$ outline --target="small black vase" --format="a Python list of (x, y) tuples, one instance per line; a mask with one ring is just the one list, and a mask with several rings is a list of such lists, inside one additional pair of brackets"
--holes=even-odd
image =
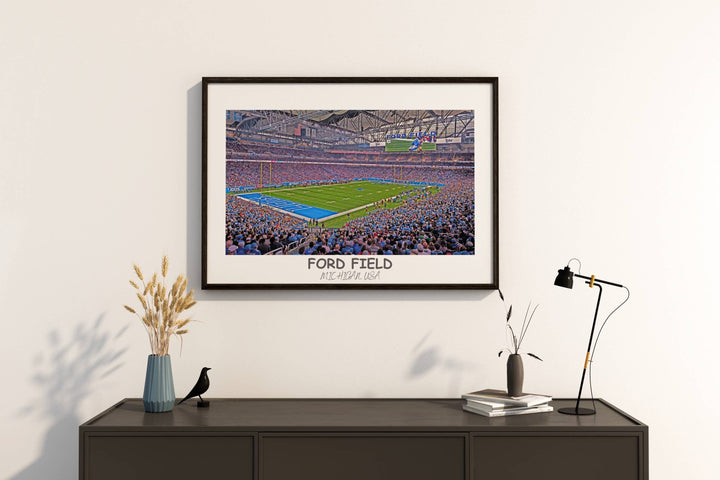
[(522, 394), (522, 389), (524, 377), (524, 374), (522, 358), (520, 354), (512, 354), (508, 356), (507, 367), (507, 390), (509, 396), (518, 396)]

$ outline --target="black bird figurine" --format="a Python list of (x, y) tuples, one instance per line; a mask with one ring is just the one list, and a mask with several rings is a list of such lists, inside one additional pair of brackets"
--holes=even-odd
[(185, 398), (178, 403), (178, 406), (186, 400), (193, 397), (197, 396), (201, 399), (197, 403), (197, 407), (203, 407), (201, 408), (209, 407), (210, 403), (209, 401), (204, 401), (201, 396), (203, 394), (208, 390), (210, 383), (207, 373), (211, 368), (207, 367), (204, 367), (201, 372), (198, 380), (195, 385)]

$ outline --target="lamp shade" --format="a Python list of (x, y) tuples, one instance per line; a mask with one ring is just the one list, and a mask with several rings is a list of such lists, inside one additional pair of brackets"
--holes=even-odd
[(571, 289), (573, 286), (573, 278), (574, 274), (569, 268), (569, 266), (565, 266), (563, 269), (559, 270), (555, 280), (554, 285), (563, 287)]

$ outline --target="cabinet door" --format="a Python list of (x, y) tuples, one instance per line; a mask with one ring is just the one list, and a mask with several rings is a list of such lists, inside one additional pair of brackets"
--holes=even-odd
[(85, 467), (84, 480), (156, 480), (161, 479), (184, 480), (215, 479), (252, 480), (254, 472), (254, 438), (246, 436), (202, 436), (194, 435), (172, 436), (134, 436), (126, 434), (109, 436), (90, 435), (86, 438)]
[(636, 480), (640, 479), (639, 454), (639, 437), (634, 435), (600, 436), (578, 435), (530, 435), (515, 434), (498, 436), (474, 436), (471, 443), (472, 473), (473, 480), (500, 478), (504, 480), (526, 480), (532, 478), (547, 478), (555, 480), (576, 480), (580, 478), (584, 480)]
[(376, 435), (319, 434), (290, 436), (278, 435), (260, 436), (260, 480), (411, 480), (464, 480), (465, 470), (465, 436), (399, 435)]

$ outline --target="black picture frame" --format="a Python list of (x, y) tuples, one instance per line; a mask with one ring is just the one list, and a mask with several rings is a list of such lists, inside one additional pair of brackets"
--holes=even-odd
[[(221, 289), (262, 290), (287, 289), (298, 290), (321, 289), (340, 289), (363, 290), (385, 289), (420, 290), (494, 290), (499, 286), (499, 191), (498, 186), (499, 152), (499, 77), (203, 77), (202, 82), (202, 289), (214, 290)], [(300, 98), (304, 91), (314, 86), (357, 89), (361, 91), (364, 86), (396, 88), (406, 86), (411, 89), (417, 88), (421, 91), (426, 88), (437, 87), (450, 89), (463, 86), (489, 88), (488, 112), (483, 112), (491, 117), (486, 121), (490, 132), (484, 132), (491, 152), (487, 155), (488, 178), (491, 185), (487, 186), (491, 204), (482, 208), (490, 208), (486, 215), (492, 231), (487, 235), (486, 256), (489, 271), (478, 277), (477, 281), (437, 281), (435, 275), (428, 281), (395, 281), (385, 283), (381, 281), (358, 282), (346, 281), (305, 282), (261, 281), (239, 281), (214, 273), (218, 263), (226, 260), (214, 253), (210, 256), (209, 231), (210, 226), (218, 227), (219, 217), (219, 207), (209, 213), (209, 196), (211, 192), (217, 192), (220, 179), (218, 146), (220, 135), (219, 119), (212, 120), (209, 107), (216, 111), (220, 108), (228, 110), (248, 108), (242, 103), (251, 99), (252, 108), (257, 108), (255, 92), (258, 88), (267, 89), (292, 87)], [(224, 101), (213, 97), (225, 97), (228, 88), (231, 93), (232, 105), (216, 105)], [(209, 155), (209, 146), (215, 141), (214, 155)], [(295, 254), (284, 258), (298, 258)], [(222, 158), (224, 171), (226, 159)], [(275, 104), (270, 107), (280, 110)]]

